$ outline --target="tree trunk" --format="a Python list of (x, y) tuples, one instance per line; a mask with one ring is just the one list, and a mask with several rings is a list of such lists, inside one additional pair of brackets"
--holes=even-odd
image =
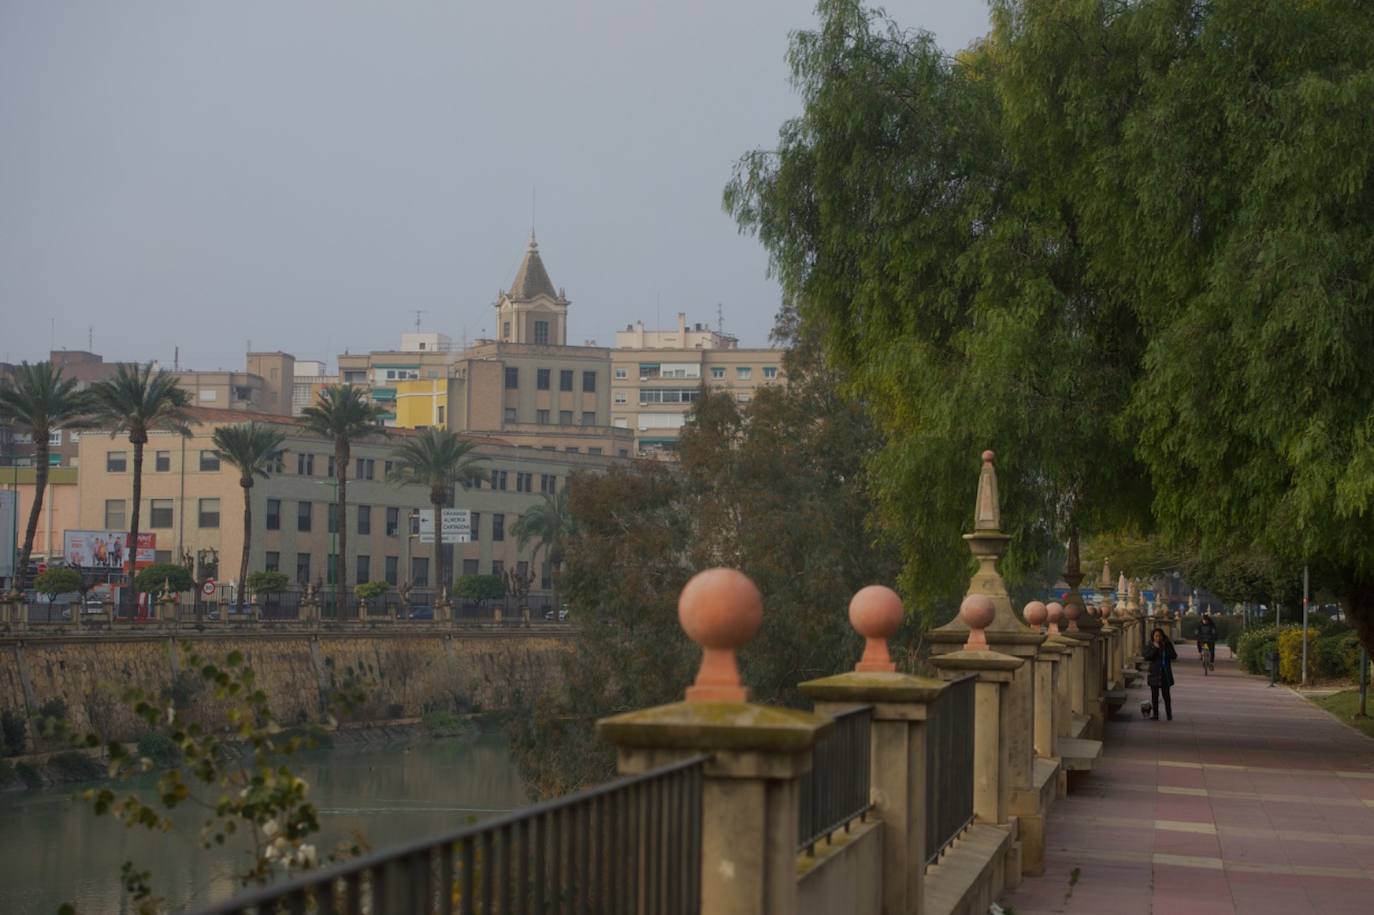
[(442, 534), (442, 517), (443, 501), (435, 498), (431, 492), (433, 513), (435, 582), (437, 600), (440, 593), (447, 599), (447, 589), (444, 584), (443, 569)]
[[(26, 573), (31, 554), (43, 503), (48, 476), (49, 445), (47, 430), (33, 430), (35, 449), (35, 493), (27, 524), (25, 537), (12, 584), (12, 591), (19, 592)], [(17, 474), (17, 470), (12, 466), (11, 470)], [(18, 511), (17, 498), (15, 510)]]
[(251, 492), (253, 484), (252, 476), (244, 475), (240, 484), (243, 489), (244, 497), (243, 542), (239, 581), (239, 597), (238, 601), (240, 613), (244, 608), (244, 596), (247, 590), (246, 582), (249, 564), (251, 537)]
[(143, 460), (143, 451), (147, 436), (145, 432), (131, 432), (129, 437), (133, 450), (133, 472), (132, 505), (129, 537), (126, 546), (126, 558), (129, 564), (128, 587), (127, 592), (135, 595), (135, 607), (137, 600), (136, 593), (133, 588), (133, 582), (137, 569), (138, 540), (140, 520), (141, 494), (141, 480)]
[(336, 561), (336, 577), (335, 588), (337, 613), (342, 617), (346, 584), (347, 529), (346, 516), (347, 472), (350, 451), (347, 439), (339, 438), (335, 444), (336, 500), (336, 518), (338, 551)]
[(1358, 636), (1370, 656), (1374, 658), (1374, 583), (1360, 581), (1350, 586), (1348, 597), (1349, 615)]

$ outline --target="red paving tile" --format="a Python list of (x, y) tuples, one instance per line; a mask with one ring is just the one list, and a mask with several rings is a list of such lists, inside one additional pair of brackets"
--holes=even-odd
[[(1143, 690), (1133, 691), (1119, 716), (1108, 723), (1103, 757), (1093, 773), (1072, 779), (1069, 797), (1059, 801), (1049, 815), (1045, 876), (1027, 879), (1003, 901), (1021, 915), (1041, 913), (1183, 915), (1293, 915), (1374, 914), (1374, 805), (1374, 777), (1374, 756), (1374, 742), (1346, 728), (1288, 690), (1239, 673), (1230, 660), (1219, 660), (1217, 674), (1204, 679), (1192, 660), (1193, 648), (1181, 644), (1174, 722), (1143, 721), (1136, 712)], [(1070, 873), (1077, 867), (1080, 878), (1069, 895)]]

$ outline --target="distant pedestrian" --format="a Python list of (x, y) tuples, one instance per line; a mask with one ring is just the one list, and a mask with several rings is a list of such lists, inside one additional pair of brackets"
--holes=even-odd
[(1152, 720), (1159, 720), (1159, 704), (1162, 693), (1167, 719), (1172, 721), (1171, 687), (1175, 684), (1171, 666), (1178, 656), (1175, 647), (1162, 629), (1156, 628), (1151, 632), (1150, 641), (1143, 653), (1143, 657), (1149, 664), (1147, 682), (1151, 690)]

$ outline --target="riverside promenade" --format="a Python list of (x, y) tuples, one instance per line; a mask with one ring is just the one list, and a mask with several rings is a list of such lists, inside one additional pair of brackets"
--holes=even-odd
[(1214, 674), (1204, 677), (1193, 645), (1180, 644), (1173, 722), (1143, 720), (1138, 707), (1150, 697), (1146, 687), (1132, 689), (1125, 707), (1107, 724), (1103, 755), (1094, 770), (1075, 783), (1048, 820), (1045, 876), (1027, 878), (1001, 905), (1018, 915), (1073, 913), (1080, 915), (1177, 915), (1238, 913), (1242, 915), (1339, 915), (1374, 912), (1374, 741), (1351, 730), (1288, 689), (1242, 673), (1223, 646)]

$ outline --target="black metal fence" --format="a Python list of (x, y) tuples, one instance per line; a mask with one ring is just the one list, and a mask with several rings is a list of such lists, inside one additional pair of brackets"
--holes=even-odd
[(970, 675), (949, 683), (931, 704), (927, 726), (926, 765), (926, 820), (925, 843), (927, 864), (934, 862), (944, 850), (973, 820), (974, 724), (974, 689), (977, 675)]
[(700, 911), (702, 775), (703, 755), (503, 816), (448, 835), (384, 851), (255, 891), (201, 911), (201, 915), (325, 912), (347, 915), (431, 913), (481, 915), (559, 912), (622, 915), (695, 915)]
[(872, 706), (861, 706), (837, 715), (833, 727), (814, 744), (812, 770), (800, 778), (798, 849), (814, 855), (814, 845), (864, 815), (870, 808)]

